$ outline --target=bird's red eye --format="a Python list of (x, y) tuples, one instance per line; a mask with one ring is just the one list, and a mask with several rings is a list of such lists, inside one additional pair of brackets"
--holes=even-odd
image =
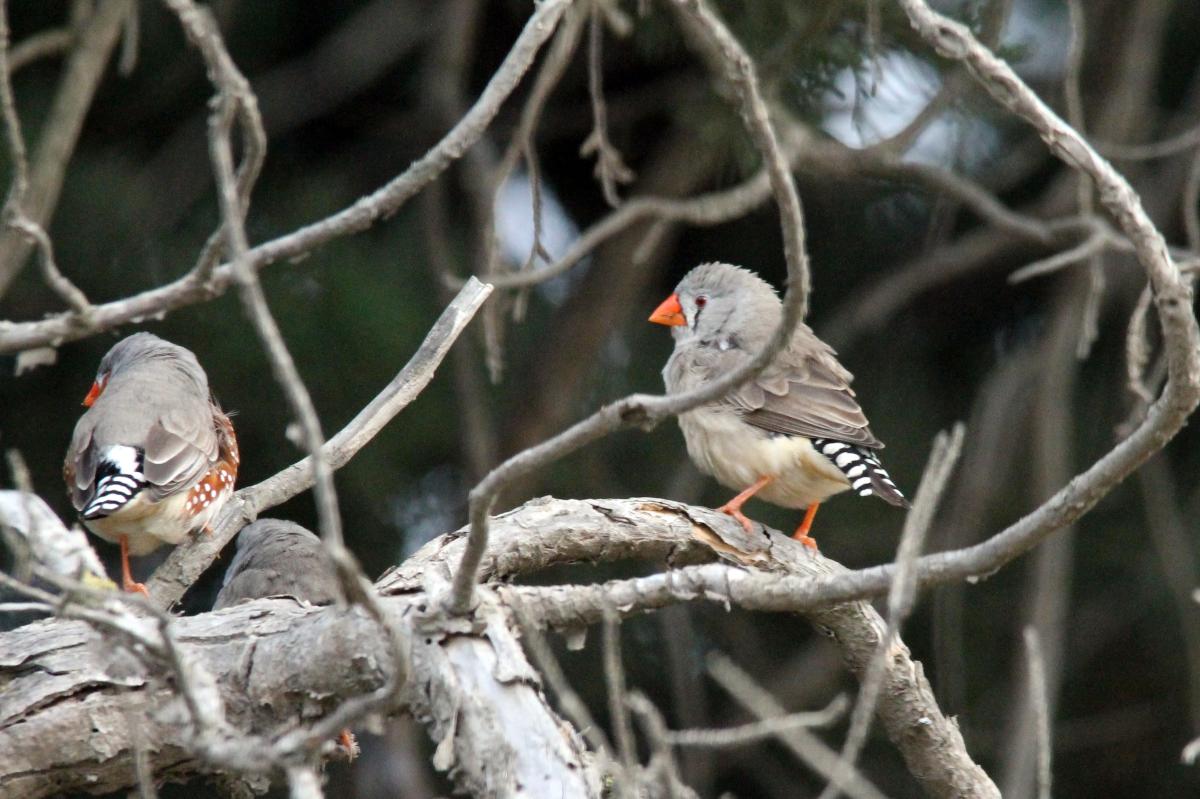
[(699, 308), (703, 308), (707, 303), (708, 299), (705, 295), (701, 295), (696, 298), (695, 305)]

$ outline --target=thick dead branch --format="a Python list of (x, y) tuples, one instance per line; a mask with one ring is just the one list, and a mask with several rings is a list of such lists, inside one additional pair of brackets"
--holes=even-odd
[[(207, 771), (191, 752), (186, 710), (178, 692), (124, 649), (82, 623), (56, 620), (32, 624), (0, 637), (0, 670), (7, 684), (0, 705), (0, 796), (32, 799), (74, 791), (106, 792), (135, 785), (136, 742), (157, 779), (183, 779)], [(386, 601), (388, 618), (413, 636), (407, 709), (428, 724), (439, 745), (434, 764), (449, 770), (460, 787), (478, 796), (509, 796), (520, 783), (534, 796), (599, 796), (598, 781), (587, 754), (573, 733), (550, 711), (498, 605), (486, 600), (478, 627), (446, 630), (422, 615), (420, 595)], [(267, 735), (326, 712), (343, 698), (373, 691), (386, 682), (392, 662), (388, 643), (373, 620), (357, 609), (305, 608), (290, 600), (264, 600), (177, 621), (174, 629), (182, 657), (201, 664), (216, 677), (229, 720), (242, 729)]]
[[(800, 612), (833, 639), (849, 669), (861, 680), (885, 634), (886, 623), (867, 602), (832, 604), (808, 589), (838, 575), (860, 575), (805, 549), (790, 538), (764, 527), (761, 534), (747, 535), (736, 521), (718, 512), (659, 499), (597, 500), (561, 500), (542, 498), (491, 520), (492, 540), (480, 568), (484, 580), (501, 580), (558, 563), (644, 558), (664, 561), (677, 568), (648, 577), (586, 586), (508, 587), (497, 589), (502, 600), (519, 602), (529, 615), (551, 627), (569, 630), (603, 621), (606, 611), (614, 606), (625, 614), (701, 599), (753, 609)], [(957, 725), (941, 713), (921, 667), (898, 636), (889, 651), (877, 707), (878, 718), (926, 791), (935, 796), (996, 796), (995, 787), (967, 752)], [(379, 580), (380, 589), (390, 593), (418, 590), (431, 575), (448, 579), (466, 544), (460, 533), (433, 541)]]

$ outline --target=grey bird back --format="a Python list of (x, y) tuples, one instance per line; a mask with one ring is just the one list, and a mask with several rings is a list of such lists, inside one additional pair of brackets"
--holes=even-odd
[(261, 519), (242, 529), (238, 536), (236, 555), (231, 562), (213, 608), (217, 610), (248, 600), (272, 596), (288, 596), (317, 605), (333, 603), (339, 596), (338, 582), (332, 565), (326, 556), (319, 538), (301, 525), (285, 520)]
[(137, 333), (116, 344), (102, 360), (97, 375), (108, 375), (103, 391), (77, 423), (68, 454), (68, 469), (73, 467), (72, 500), (77, 510), (85, 506), (94, 485), (98, 457), (110, 446), (130, 446), (144, 452), (143, 470), (150, 499), (156, 501), (199, 480), (211, 469), (218, 457), (219, 441), (214, 425), (214, 410), (206, 375), (192, 352), (148, 333)]

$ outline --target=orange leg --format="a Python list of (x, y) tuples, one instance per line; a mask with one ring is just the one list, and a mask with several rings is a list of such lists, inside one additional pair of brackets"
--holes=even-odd
[(149, 598), (148, 591), (143, 583), (135, 582), (132, 578), (129, 560), (128, 543), (128, 537), (124, 535), (119, 536), (122, 565), (122, 582), (123, 590), (127, 592), (138, 592)]
[(817, 545), (814, 539), (808, 535), (818, 508), (820, 503), (813, 503), (809, 505), (803, 520), (794, 533), (793, 538), (811, 549), (816, 550)]
[(742, 505), (774, 479), (770, 476), (762, 476), (752, 485), (721, 506), (717, 510), (727, 514), (739, 521), (747, 533), (752, 533), (754, 523), (741, 512)]

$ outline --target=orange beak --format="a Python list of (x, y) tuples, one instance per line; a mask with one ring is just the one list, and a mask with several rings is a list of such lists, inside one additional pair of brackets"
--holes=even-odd
[(104, 377), (95, 381), (88, 393), (83, 400), (82, 405), (90, 408), (101, 394), (107, 381)]
[(649, 322), (670, 326), (686, 325), (686, 320), (677, 295), (673, 293), (657, 307), (649, 318)]

